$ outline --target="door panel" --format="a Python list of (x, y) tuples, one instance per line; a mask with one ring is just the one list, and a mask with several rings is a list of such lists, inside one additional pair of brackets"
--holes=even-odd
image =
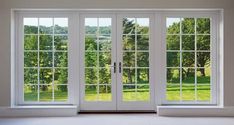
[(83, 80), (80, 87), (81, 95), (80, 101), (81, 105), (81, 110), (154, 110), (154, 98), (153, 83), (151, 82), (150, 71), (150, 52), (149, 48), (151, 35), (152, 19), (151, 15), (143, 15), (145, 14), (137, 15), (133, 14), (127, 15), (118, 15), (116, 20), (115, 15), (105, 15), (96, 14), (92, 15), (83, 15), (81, 21), (81, 25), (84, 29), (84, 33), (81, 34), (83, 39), (81, 39), (83, 46), (83, 65)]
[(121, 63), (121, 67), (119, 70), (117, 84), (118, 88), (117, 93), (118, 98), (117, 103), (117, 110), (152, 110), (154, 109), (153, 105), (154, 101), (153, 89), (153, 85), (150, 81), (150, 66), (149, 43), (150, 45), (151, 32), (150, 27), (152, 27), (152, 23), (149, 21), (152, 20), (151, 15), (147, 15), (141, 14), (142, 15), (134, 14), (124, 15), (118, 15), (118, 23), (117, 28), (118, 38), (117, 36), (118, 45), (117, 54), (118, 60), (117, 62)]
[(114, 47), (116, 42), (114, 40), (113, 36), (115, 29), (113, 23), (114, 17), (111, 15), (101, 15), (83, 15), (81, 19), (81, 27), (83, 27), (84, 31), (81, 36), (84, 39), (80, 39), (82, 40), (84, 50), (82, 55), (83, 55), (84, 64), (82, 65), (83, 69), (83, 79), (80, 86), (81, 96), (81, 110), (116, 110), (116, 102), (115, 95), (116, 91), (114, 86), (115, 86), (116, 75), (114, 75), (114, 69), (113, 65), (115, 60), (115, 53), (116, 49)]

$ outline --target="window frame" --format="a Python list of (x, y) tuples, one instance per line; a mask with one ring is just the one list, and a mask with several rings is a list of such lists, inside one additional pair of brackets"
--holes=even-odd
[[(75, 74), (71, 72), (77, 72), (77, 70), (73, 70), (77, 68), (77, 66), (73, 64), (72, 63), (77, 59), (72, 59), (72, 57), (74, 58), (75, 57), (72, 51), (74, 51), (73, 47), (75, 36), (73, 33), (74, 28), (72, 28), (72, 25), (79, 25), (74, 23), (74, 15), (72, 12), (60, 11), (25, 11), (21, 12), (21, 11), (16, 13), (15, 17), (16, 21), (16, 42), (15, 41), (16, 57), (15, 65), (16, 69), (16, 76), (15, 89), (16, 87), (15, 94), (16, 104), (19, 105), (27, 105), (48, 104), (73, 104), (76, 102), (74, 97), (73, 99), (74, 93), (75, 80), (76, 82)], [(67, 88), (68, 86), (67, 95), (67, 101), (50, 101), (46, 102), (37, 100), (38, 101), (24, 101), (24, 43), (24, 28), (23, 19), (26, 18), (68, 18), (68, 35), (67, 33), (69, 44), (68, 42), (68, 47), (67, 51), (68, 55), (67, 57), (68, 61), (68, 67), (67, 65), (68, 73), (68, 79)]]
[[(162, 43), (164, 51), (162, 51), (163, 56), (164, 58), (164, 62), (162, 62), (163, 68), (164, 66), (162, 73), (166, 75), (163, 76), (162, 84), (160, 84), (164, 94), (161, 95), (162, 100), (161, 104), (164, 105), (175, 105), (173, 104), (180, 105), (217, 105), (218, 103), (219, 87), (219, 83), (217, 82), (219, 78), (219, 73), (217, 72), (219, 68), (218, 60), (219, 60), (218, 50), (219, 46), (219, 42), (218, 37), (217, 35), (219, 31), (218, 26), (218, 16), (216, 12), (211, 12), (213, 11), (208, 12), (196, 11), (198, 12), (191, 11), (189, 12), (164, 12), (162, 18)], [(170, 101), (166, 100), (166, 94), (167, 74), (167, 65), (166, 61), (167, 59), (166, 54), (167, 56), (166, 38), (167, 34), (166, 19), (169, 18), (210, 18), (210, 51), (210, 58), (211, 62), (210, 67), (211, 71), (210, 84), (210, 101), (201, 101), (197, 100), (193, 101), (181, 101), (183, 100), (175, 101)], [(194, 68), (200, 68), (196, 66), (195, 66)], [(194, 50), (195, 53), (198, 50)], [(180, 32), (179, 35), (181, 35)]]
[[(155, 99), (155, 106), (160, 105), (218, 105), (222, 103), (222, 89), (222, 83), (223, 85), (222, 76), (222, 65), (221, 67), (223, 57), (220, 54), (222, 50), (222, 39), (221, 41), (222, 34), (221, 23), (221, 16), (220, 12), (216, 10), (202, 9), (187, 9), (183, 10), (177, 9), (173, 10), (169, 9), (150, 9), (146, 10), (136, 9), (122, 9), (110, 10), (106, 9), (100, 10), (79, 9), (69, 10), (64, 9), (50, 10), (15, 9), (14, 12), (14, 21), (13, 19), (14, 27), (14, 34), (12, 43), (14, 51), (12, 50), (13, 59), (12, 60), (12, 66), (14, 73), (12, 73), (12, 92), (14, 96), (12, 96), (14, 105), (30, 105), (45, 104), (49, 105), (64, 104), (80, 104), (80, 85), (81, 81), (80, 76), (81, 62), (79, 56), (83, 54), (80, 50), (81, 46), (79, 43), (80, 37), (80, 33), (83, 28), (79, 28), (80, 24), (81, 15), (84, 14), (96, 13), (99, 14), (106, 14), (106, 13), (117, 16), (119, 14), (129, 13), (146, 14), (153, 14), (153, 24), (151, 28), (153, 34), (151, 39), (152, 41), (149, 47), (152, 51), (149, 51), (152, 58), (152, 64), (150, 67), (150, 73), (155, 75), (151, 80), (154, 85)], [(23, 33), (21, 33), (23, 28), (22, 22), (23, 17), (48, 17), (52, 18), (61, 17), (68, 17), (68, 24), (69, 30), (68, 37), (70, 44), (68, 44), (68, 82), (69, 86), (68, 91), (68, 102), (24, 102), (23, 97), (23, 74), (24, 74), (22, 69), (24, 64), (22, 60), (23, 46), (22, 48), (23, 38), (22, 39)], [(211, 66), (212, 72), (211, 81), (212, 99), (210, 103), (204, 102), (168, 102), (166, 99), (166, 57), (166, 17), (170, 17), (181, 18), (185, 17), (200, 18), (205, 17), (211, 18), (211, 32), (210, 34), (211, 38)], [(151, 53), (156, 53), (155, 55)]]

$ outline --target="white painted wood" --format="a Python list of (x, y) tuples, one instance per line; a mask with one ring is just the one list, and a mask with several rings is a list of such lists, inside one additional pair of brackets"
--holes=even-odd
[(112, 26), (111, 35), (112, 44), (111, 53), (111, 65), (115, 65), (114, 64), (116, 61), (116, 47), (115, 49), (116, 43), (116, 34), (115, 36), (116, 30), (115, 15), (111, 14), (105, 14), (101, 13), (97, 14), (98, 13), (93, 14), (89, 13), (90, 14), (85, 13), (80, 15), (80, 57), (80, 62), (82, 69), (79, 71), (81, 71), (80, 80), (81, 80), (79, 84), (80, 84), (80, 110), (116, 110), (116, 73), (114, 73), (114, 69), (115, 68), (111, 67), (111, 88), (112, 100), (110, 101), (85, 101), (85, 69), (84, 71), (85, 63), (84, 65), (85, 57), (84, 58), (85, 50), (85, 18), (111, 18), (112, 21), (110, 22), (112, 23), (111, 28)]
[(152, 68), (154, 64), (152, 64), (153, 60), (153, 55), (158, 53), (152, 53), (154, 52), (153, 50), (154, 46), (152, 46), (154, 41), (153, 42), (154, 36), (154, 29), (153, 31), (154, 25), (154, 15), (152, 14), (144, 13), (146, 14), (132, 13), (127, 13), (123, 14), (118, 14), (117, 17), (117, 54), (118, 52), (117, 58), (117, 62), (122, 64), (123, 66), (123, 56), (122, 37), (122, 23), (123, 18), (149, 18), (149, 61), (149, 67), (150, 77), (149, 81), (150, 93), (150, 100), (148, 101), (123, 101), (123, 88), (122, 79), (123, 68), (121, 68), (122, 72), (118, 72), (117, 79), (117, 110), (155, 110), (155, 106), (154, 108), (155, 102), (155, 90), (154, 92), (155, 85), (153, 82), (153, 80), (154, 74), (152, 74), (153, 70)]

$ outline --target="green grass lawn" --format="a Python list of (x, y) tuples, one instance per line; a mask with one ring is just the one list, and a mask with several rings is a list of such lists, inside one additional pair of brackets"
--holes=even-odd
[[(132, 91), (128, 90), (130, 91), (125, 91), (123, 94), (123, 100), (126, 101), (145, 101), (149, 100), (149, 92), (145, 91), (136, 92)], [(92, 92), (93, 91), (90, 91), (86, 93), (85, 100), (88, 101), (111, 101), (112, 99), (111, 94), (109, 93), (100, 93), (98, 96), (97, 94)], [(166, 98), (167, 100), (172, 101), (180, 100), (180, 90), (179, 86), (169, 86), (167, 87)], [(207, 85), (197, 86), (197, 99), (202, 101), (211, 99), (210, 98), (210, 87)], [(194, 87), (192, 86), (183, 86), (182, 89), (182, 100), (195, 100), (195, 94)], [(45, 101), (45, 102), (53, 100), (52, 99), (52, 93), (51, 91), (47, 92), (49, 91), (45, 92), (41, 92), (40, 95), (40, 101)], [(56, 91), (54, 95), (55, 97), (55, 101), (66, 101), (67, 99), (67, 92), (63, 92), (59, 91), (57, 93)], [(25, 97), (25, 101), (37, 101), (37, 93), (28, 91), (29, 92), (25, 92), (24, 99)]]

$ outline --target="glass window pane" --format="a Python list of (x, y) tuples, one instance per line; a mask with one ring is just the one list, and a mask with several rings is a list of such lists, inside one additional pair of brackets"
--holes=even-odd
[(167, 67), (179, 67), (180, 63), (180, 53), (178, 52), (167, 52)]
[(96, 67), (97, 65), (97, 52), (85, 52), (85, 67)]
[(38, 34), (38, 18), (24, 18), (24, 33), (27, 34)]
[(195, 19), (193, 18), (184, 18), (181, 20), (182, 26), (182, 33), (185, 34), (194, 34), (195, 32)]
[(210, 85), (198, 85), (197, 88), (197, 100), (202, 101), (210, 101), (211, 97), (211, 93), (210, 89), (211, 89)]
[(102, 34), (111, 34), (111, 18), (99, 18), (99, 33)]
[(167, 18), (166, 27), (167, 25), (167, 34), (179, 34), (180, 32), (180, 18)]
[(134, 68), (125, 68), (123, 69), (123, 73), (122, 80), (123, 84), (135, 84), (136, 79), (135, 75), (136, 77), (135, 70)]
[(144, 69), (146, 68), (142, 69), (137, 69), (137, 84), (149, 84), (149, 69)]
[(68, 69), (63, 68), (65, 69), (59, 68), (55, 68), (54, 71), (54, 84), (67, 84), (68, 82)]
[(167, 68), (167, 84), (180, 84), (180, 69), (178, 68)]
[(37, 50), (38, 48), (38, 36), (36, 35), (25, 35), (24, 38), (24, 50)]
[(40, 67), (52, 67), (53, 59), (53, 58), (52, 54), (53, 56), (52, 52), (40, 52), (39, 55), (39, 61)]
[(40, 69), (40, 84), (52, 84), (53, 78), (53, 69), (52, 68), (50, 69)]
[(24, 101), (37, 101), (38, 99), (38, 86), (36, 85), (24, 85)]
[(210, 35), (197, 35), (197, 50), (210, 50)]
[(210, 19), (208, 18), (198, 18), (197, 21), (197, 33), (200, 34), (210, 34)]
[(194, 50), (195, 48), (195, 36), (193, 35), (182, 35), (182, 50)]
[(104, 51), (110, 51), (111, 49), (111, 36), (109, 35), (101, 35), (103, 36), (99, 36), (99, 50)]
[(38, 53), (36, 52), (24, 52), (24, 67), (37, 67), (38, 65)]
[(37, 84), (38, 82), (38, 70), (33, 68), (24, 68), (24, 84)]
[(137, 25), (136, 26), (137, 30), (137, 34), (148, 34), (149, 32), (149, 18), (138, 18), (136, 19)]
[(123, 18), (123, 34), (135, 34), (135, 30), (136, 20), (135, 18)]
[(66, 52), (55, 52), (54, 55), (54, 66), (57, 67), (68, 67), (68, 53)]
[(98, 100), (101, 101), (111, 101), (112, 99), (111, 90), (111, 86), (107, 85), (109, 86), (105, 85), (99, 85), (99, 91)]
[(111, 52), (99, 52), (99, 67), (109, 67), (111, 64)]
[(97, 84), (98, 82), (98, 72), (97, 68), (85, 68), (85, 84)]
[(68, 32), (68, 18), (54, 18), (54, 33), (57, 34), (67, 34)]
[(68, 100), (68, 86), (66, 85), (55, 85), (54, 88), (54, 101), (63, 101), (61, 102), (66, 101)]
[(185, 67), (194, 67), (195, 65), (195, 53), (193, 52), (183, 52), (182, 55), (182, 66)]
[(179, 84), (175, 84), (171, 85), (173, 84), (168, 84), (166, 90), (166, 100), (169, 101), (179, 101), (180, 99), (180, 85)]
[(135, 85), (123, 85), (123, 101), (135, 101), (136, 99), (136, 90), (135, 87), (136, 89)]
[(149, 85), (137, 85), (136, 100), (137, 101), (149, 101), (150, 99), (150, 94)]
[(60, 35), (58, 36), (54, 36), (54, 45), (56, 50), (67, 50), (68, 46), (68, 36), (64, 35)]
[(167, 35), (166, 42), (167, 40), (167, 50), (180, 50), (180, 36), (178, 35)]
[(123, 35), (123, 50), (135, 50), (135, 35)]
[(137, 50), (149, 50), (149, 36), (147, 35), (137, 35)]
[(98, 100), (98, 96), (97, 91), (98, 90), (96, 85), (86, 85), (85, 88), (85, 101), (97, 101)]
[(40, 27), (39, 28), (40, 34), (52, 34), (53, 32), (53, 18), (39, 18), (39, 23)]
[(85, 18), (85, 30), (86, 34), (96, 34), (98, 29), (98, 23), (97, 25), (98, 21), (97, 20), (99, 19), (96, 18)]
[(197, 84), (210, 84), (211, 72), (210, 66), (209, 68), (197, 68), (197, 74), (196, 72), (197, 78)]
[(40, 90), (39, 101), (44, 102), (48, 102), (52, 101), (52, 89), (53, 89), (51, 85), (40, 85)]
[(123, 55), (123, 67), (135, 67), (135, 52), (124, 52)]
[(209, 61), (211, 61), (210, 58), (210, 52), (197, 52), (197, 67), (209, 67), (211, 62)]
[(109, 68), (100, 68), (99, 71), (99, 84), (111, 84), (111, 69)]
[(40, 35), (39, 38), (39, 45), (40, 43), (39, 49), (42, 50), (52, 50), (53, 48), (52, 43), (53, 45), (53, 36), (51, 35)]
[(95, 35), (86, 35), (85, 38), (85, 50), (90, 50), (88, 51), (97, 50), (97, 36)]
[(195, 86), (193, 85), (183, 85), (182, 88), (182, 100), (187, 101), (191, 101), (195, 100)]
[(140, 67), (149, 67), (149, 52), (137, 52), (137, 66)]
[(195, 83), (195, 69), (193, 68), (182, 68), (182, 82), (183, 84), (187, 84), (194, 85)]

